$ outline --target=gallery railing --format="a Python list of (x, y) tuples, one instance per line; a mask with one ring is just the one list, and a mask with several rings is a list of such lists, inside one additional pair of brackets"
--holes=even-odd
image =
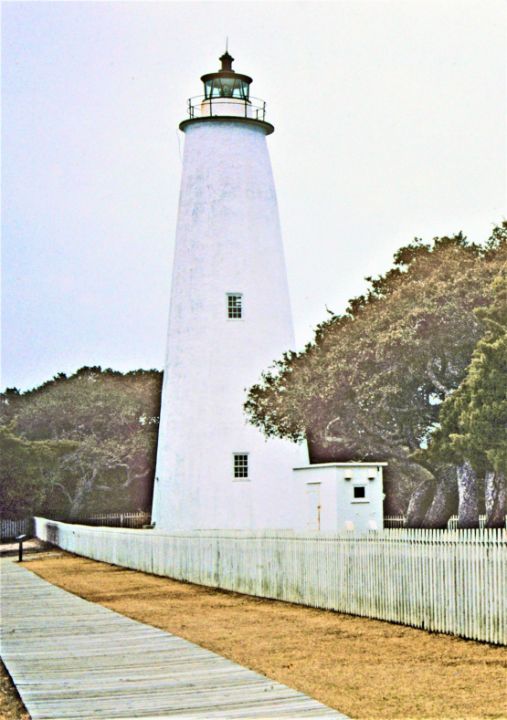
[(215, 116), (242, 117), (265, 122), (266, 106), (266, 102), (257, 98), (244, 99), (231, 97), (216, 97), (197, 96), (189, 98), (187, 107), (189, 118), (194, 119)]

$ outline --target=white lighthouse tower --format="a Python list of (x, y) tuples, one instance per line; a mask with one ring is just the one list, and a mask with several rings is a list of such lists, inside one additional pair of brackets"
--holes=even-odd
[(275, 128), (265, 120), (265, 103), (250, 97), (251, 78), (232, 70), (233, 59), (227, 52), (221, 57), (221, 70), (203, 76), (204, 96), (188, 100), (189, 117), (179, 127), (186, 134), (173, 273), (169, 323), (152, 517), (158, 530), (223, 529), (276, 529), (292, 527), (297, 513), (297, 496), (291, 468), (301, 463), (301, 450), (285, 440), (267, 440), (257, 429), (247, 424), (243, 410), (247, 389), (258, 380), (262, 371), (294, 345), (287, 281), (275, 191), (266, 140)]

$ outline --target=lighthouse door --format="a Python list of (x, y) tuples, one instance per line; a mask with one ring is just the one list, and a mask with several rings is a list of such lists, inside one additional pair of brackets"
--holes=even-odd
[(308, 483), (306, 487), (306, 516), (307, 520), (306, 525), (308, 531), (320, 531), (321, 519), (320, 517), (321, 513), (320, 489), (321, 483)]

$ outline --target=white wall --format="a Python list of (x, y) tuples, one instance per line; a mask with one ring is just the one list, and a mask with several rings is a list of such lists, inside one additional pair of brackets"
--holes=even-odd
[[(302, 530), (319, 530), (325, 532), (336, 532), (351, 529), (361, 532), (383, 528), (383, 468), (387, 463), (326, 463), (294, 468), (294, 481), (300, 495), (302, 511), (296, 527)], [(354, 487), (365, 487), (365, 499), (354, 498)], [(315, 506), (319, 497), (319, 509)]]
[[(246, 423), (242, 408), (247, 390), (271, 363), (294, 345), (290, 307), (275, 191), (264, 130), (252, 123), (212, 119), (193, 122), (185, 127), (185, 145), (171, 296), (171, 303), (152, 517), (158, 528), (167, 530), (221, 528), (292, 528), (299, 511), (294, 506), (292, 468), (304, 461), (300, 448), (284, 440), (266, 440), (259, 431)], [(250, 481), (233, 480), (233, 452), (249, 453)], [(244, 316), (240, 321), (227, 319), (226, 296), (230, 291), (243, 294)]]

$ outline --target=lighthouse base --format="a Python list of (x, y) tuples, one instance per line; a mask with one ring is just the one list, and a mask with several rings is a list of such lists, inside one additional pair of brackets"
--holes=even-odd
[[(179, 457), (179, 466), (164, 469), (159, 465), (155, 486), (152, 518), (157, 530), (169, 531), (222, 529), (227, 530), (259, 530), (292, 529), (299, 526), (302, 511), (301, 504), (301, 494), (294, 480), (293, 469), (307, 461), (306, 447), (299, 446), (280, 440), (266, 440), (252, 427), (249, 433), (249, 477), (244, 479), (234, 478), (231, 457), (219, 450), (202, 455), (200, 459), (208, 456), (209, 463), (196, 463), (195, 473), (188, 473), (188, 458)], [(176, 459), (173, 454), (168, 454), (168, 461)], [(183, 477), (187, 478), (183, 484), (179, 479)]]

